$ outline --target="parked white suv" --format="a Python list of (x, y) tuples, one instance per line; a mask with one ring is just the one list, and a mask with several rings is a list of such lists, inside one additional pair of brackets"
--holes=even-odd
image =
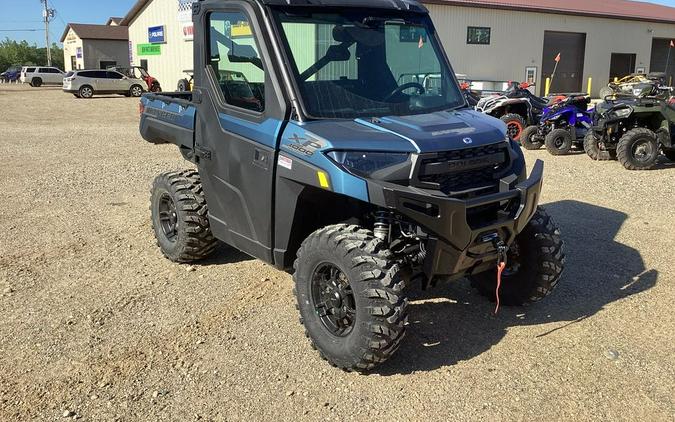
[(63, 91), (74, 95), (79, 98), (90, 98), (96, 94), (117, 94), (134, 97), (140, 97), (144, 91), (145, 82), (141, 79), (131, 78), (112, 70), (75, 70), (77, 71), (68, 72), (63, 79)]
[(24, 66), (21, 70), (21, 74), (20, 79), (22, 83), (27, 83), (34, 87), (39, 87), (43, 85), (59, 85), (63, 83), (64, 72), (55, 67)]

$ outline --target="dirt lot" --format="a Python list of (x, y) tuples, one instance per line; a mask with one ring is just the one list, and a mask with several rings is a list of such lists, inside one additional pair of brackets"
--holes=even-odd
[(414, 289), (408, 336), (395, 357), (370, 376), (342, 372), (321, 361), (305, 339), (295, 311), (290, 276), (223, 246), (212, 260), (196, 266), (175, 265), (162, 258), (154, 243), (149, 220), (148, 203), (150, 182), (160, 172), (187, 166), (173, 146), (151, 146), (138, 137), (138, 100), (116, 97), (78, 100), (57, 90), (0, 86), (0, 187), (4, 200), (0, 218), (0, 421), (49, 420), (71, 417), (83, 420), (166, 421), (209, 420), (352, 420), (356, 419), (403, 420), (675, 420), (675, 278), (672, 265), (675, 248), (675, 165), (664, 160), (655, 171), (627, 172), (617, 162), (596, 163), (581, 155), (551, 158), (545, 151), (527, 152), (530, 165), (536, 157), (547, 161), (544, 203), (562, 228), (568, 251), (568, 265), (559, 289), (546, 302), (525, 308), (506, 308), (493, 317), (493, 305), (476, 294), (465, 281), (423, 292)]

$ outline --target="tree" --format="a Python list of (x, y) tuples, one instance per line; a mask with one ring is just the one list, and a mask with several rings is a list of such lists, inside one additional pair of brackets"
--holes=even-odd
[[(36, 44), (31, 45), (25, 40), (18, 42), (7, 38), (3, 41), (0, 41), (0, 71), (3, 71), (9, 67), (15, 65), (32, 65), (43, 66), (47, 65), (46, 47), (39, 48)], [(52, 61), (52, 65), (62, 69), (64, 64), (63, 53), (63, 49), (54, 43), (51, 47)]]

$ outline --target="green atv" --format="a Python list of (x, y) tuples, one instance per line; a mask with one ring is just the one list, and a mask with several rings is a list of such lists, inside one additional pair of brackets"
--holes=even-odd
[(635, 96), (618, 96), (613, 99), (607, 99), (596, 106), (593, 130), (588, 132), (584, 140), (584, 150), (593, 160), (607, 160), (618, 159), (625, 168), (631, 170), (647, 170), (655, 165), (661, 151), (670, 161), (675, 161), (675, 98), (670, 96), (670, 89), (665, 90), (644, 86), (647, 91)]

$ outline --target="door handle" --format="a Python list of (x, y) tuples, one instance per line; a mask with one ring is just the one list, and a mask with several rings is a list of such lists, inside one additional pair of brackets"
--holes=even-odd
[(269, 170), (269, 154), (261, 149), (255, 148), (254, 153), (254, 155), (253, 164), (265, 170)]

